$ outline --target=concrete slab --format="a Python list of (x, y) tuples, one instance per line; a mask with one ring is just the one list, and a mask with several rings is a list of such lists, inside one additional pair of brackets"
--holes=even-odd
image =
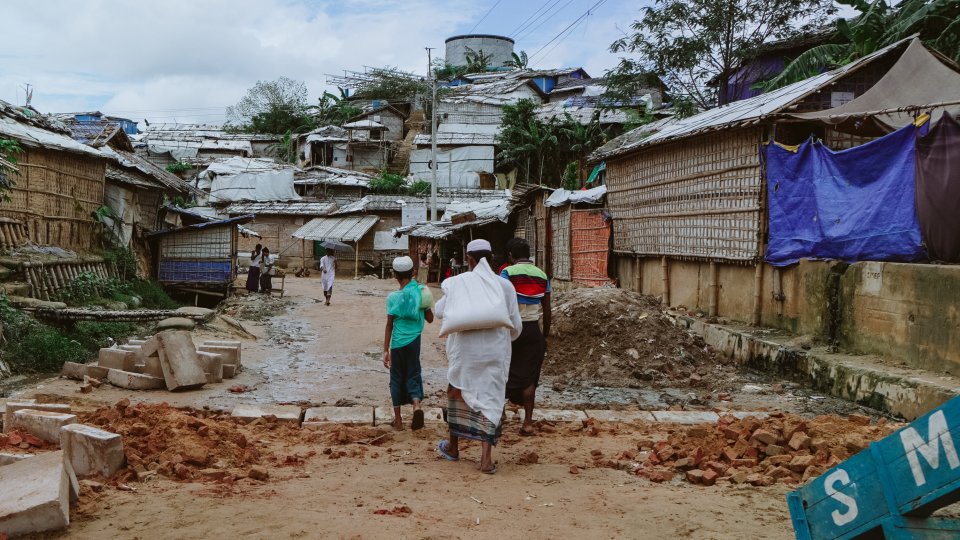
[(128, 345), (136, 345), (141, 346), (148, 342), (146, 341), (148, 340), (133, 339), (129, 339), (127, 342)]
[(272, 415), (281, 421), (294, 422), (299, 423), (303, 412), (299, 406), (291, 405), (237, 405), (231, 413), (231, 416), (246, 421), (252, 421), (263, 416)]
[(110, 369), (106, 380), (115, 386), (122, 388), (133, 390), (142, 390), (163, 389), (167, 388), (164, 378), (154, 377), (149, 375), (137, 373), (114, 369)]
[(751, 416), (759, 420), (766, 419), (769, 415), (769, 413), (761, 411), (749, 412), (751, 411), (732, 411), (728, 413), (720, 413), (721, 415), (725, 414), (729, 414), (733, 416), (738, 419), (743, 419), (747, 417)]
[(242, 342), (238, 341), (220, 340), (208, 340), (203, 343), (203, 346), (219, 346), (236, 348), (237, 352), (236, 363), (237, 367), (242, 367)]
[(627, 411), (605, 410), (586, 410), (585, 413), (589, 418), (594, 418), (599, 421), (604, 422), (619, 422), (623, 423), (646, 422), (654, 422), (656, 418), (648, 411)]
[(227, 379), (231, 379), (235, 377), (237, 369), (236, 370), (236, 365), (232, 364), (222, 364), (223, 375), (222, 378)]
[(222, 364), (231, 364), (240, 367), (240, 347), (212, 345), (205, 344), (197, 348), (198, 352), (204, 352), (222, 355)]
[(24, 409), (13, 412), (13, 419), (11, 428), (21, 429), (45, 441), (58, 443), (60, 429), (64, 426), (78, 422), (76, 415), (66, 413)]
[(121, 435), (83, 424), (73, 424), (62, 427), (60, 434), (60, 445), (65, 457), (71, 464), (76, 474), (82, 476), (97, 474), (109, 477), (122, 468), (126, 462)]
[(102, 380), (106, 378), (109, 369), (91, 364), (83, 364), (71, 362), (65, 362), (62, 370), (61, 375), (71, 379), (80, 380), (84, 380), (85, 376)]
[[(377, 406), (374, 411), (374, 425), (387, 425), (392, 424), (394, 415), (392, 406)], [(424, 410), (424, 416), (425, 424), (429, 425), (434, 424), (444, 424), (446, 423), (443, 417), (443, 410), (438, 407), (436, 408), (428, 408)], [(401, 415), (407, 427), (412, 419), (413, 411), (412, 405), (406, 405), (401, 408)]]
[(544, 420), (552, 422), (581, 422), (587, 420), (587, 416), (582, 410), (542, 410), (534, 409), (534, 420)]
[(0, 452), (0, 466), (3, 466), (15, 463), (21, 460), (30, 458), (36, 455), (29, 453), (20, 454), (16, 453), (4, 452)]
[(172, 330), (160, 332), (156, 336), (160, 347), (159, 352), (160, 364), (163, 371), (167, 389), (171, 391), (186, 390), (202, 387), (207, 380), (196, 354), (196, 349), (189, 332)]
[(159, 356), (148, 356), (141, 358), (144, 362), (141, 368), (141, 373), (155, 377), (162, 378), (164, 377), (162, 368)]
[(159, 332), (170, 330), (193, 330), (196, 326), (193, 320), (183, 317), (169, 317), (171, 318), (164, 319), (158, 322), (156, 327)]
[(71, 484), (62, 452), (58, 451), (42, 454), (30, 459), (23, 460), (0, 468), (0, 491), (3, 495), (0, 499), (0, 531), (12, 537), (30, 533), (61, 529), (69, 526), (69, 507)]
[(198, 351), (197, 355), (203, 370), (207, 375), (207, 379), (208, 383), (218, 383), (223, 381), (223, 355), (208, 352)]
[(331, 423), (361, 425), (372, 425), (374, 422), (374, 412), (373, 407), (367, 406), (357, 406), (355, 407), (318, 407), (310, 408), (305, 411), (302, 427), (306, 429), (315, 428), (322, 425)]
[(3, 424), (4, 432), (8, 431), (11, 427), (14, 421), (13, 416), (15, 412), (24, 409), (38, 410), (62, 413), (71, 413), (71, 406), (66, 404), (38, 404), (32, 399), (25, 400), (8, 401), (4, 406)]
[(123, 344), (118, 347), (122, 350), (130, 351), (136, 353), (140, 353), (142, 349), (143, 348), (139, 345), (129, 344)]
[(707, 423), (711, 424), (716, 423), (719, 417), (716, 413), (705, 411), (653, 411), (652, 413), (655, 419), (659, 422), (683, 424), (700, 424)]
[(98, 355), (98, 366), (110, 369), (117, 369), (125, 371), (132, 371), (136, 363), (136, 355), (134, 352), (116, 348), (100, 348)]

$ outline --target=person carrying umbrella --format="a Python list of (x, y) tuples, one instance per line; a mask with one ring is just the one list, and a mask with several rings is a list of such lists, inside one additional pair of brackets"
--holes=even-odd
[(327, 249), (327, 253), (320, 260), (319, 265), (322, 273), (321, 282), (325, 299), (325, 305), (329, 306), (331, 300), (336, 271), (336, 263), (335, 250), (332, 246), (332, 243), (325, 242), (323, 245)]

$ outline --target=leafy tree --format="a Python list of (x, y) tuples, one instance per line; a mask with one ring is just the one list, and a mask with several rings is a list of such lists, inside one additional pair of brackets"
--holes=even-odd
[[(8, 193), (14, 183), (10, 177), (17, 174), (16, 170), (11, 167), (17, 164), (17, 157), (22, 151), (17, 141), (9, 139), (0, 139), (0, 201), (10, 201)], [(10, 167), (6, 166), (8, 163)]]
[(370, 69), (366, 74), (368, 82), (353, 95), (353, 99), (380, 99), (398, 101), (409, 100), (418, 95), (428, 95), (431, 91), (429, 82), (424, 80), (390, 67)]
[(370, 181), (368, 188), (372, 193), (383, 194), (402, 194), (406, 192), (405, 179), (403, 176), (382, 171), (379, 175)]
[(614, 76), (651, 72), (659, 74), (673, 96), (687, 97), (702, 109), (713, 105), (717, 88), (725, 89), (731, 78), (741, 64), (754, 58), (760, 46), (768, 41), (785, 38), (798, 31), (823, 22), (835, 9), (829, 0), (656, 0), (655, 5), (644, 9), (642, 18), (631, 25), (633, 33), (614, 42), (610, 48), (612, 52), (636, 53), (640, 58), (623, 60), (613, 72)]
[(562, 187), (568, 190), (575, 190), (579, 188), (579, 183), (580, 177), (579, 170), (579, 166), (577, 162), (569, 162), (564, 171)]
[(893, 8), (883, 0), (836, 0), (843, 4), (851, 6), (860, 12), (857, 17), (850, 19), (838, 18), (835, 25), (842, 42), (822, 44), (805, 51), (787, 65), (783, 72), (761, 86), (769, 91), (813, 76), (825, 69), (830, 69), (846, 64), (916, 33), (924, 43), (960, 63), (960, 0), (908, 0)]
[(454, 65), (447, 63), (442, 59), (438, 59), (434, 61), (433, 70), (434, 75), (438, 80), (449, 81), (456, 79), (467, 73), (467, 67)]
[(466, 47), (465, 59), (466, 61), (466, 73), (480, 73), (488, 71), (491, 66), (490, 64), (493, 58), (493, 54), (484, 54), (482, 48), (476, 51), (469, 47)]
[(237, 104), (226, 109), (226, 114), (229, 119), (228, 127), (241, 131), (255, 133), (280, 134), (288, 132), (301, 132), (308, 131), (316, 127), (316, 122), (311, 115), (307, 97), (307, 88), (303, 82), (280, 76), (276, 81), (258, 81)]
[(529, 63), (529, 59), (526, 51), (522, 50), (519, 55), (515, 52), (511, 53), (512, 58), (504, 63), (504, 66), (509, 68), (516, 69), (526, 69)]
[(340, 97), (329, 92), (325, 91), (319, 99), (319, 105), (313, 109), (316, 122), (319, 126), (332, 125), (340, 126), (351, 118), (361, 113), (362, 109), (351, 105), (347, 99), (346, 92), (342, 89), (337, 88), (340, 92)]

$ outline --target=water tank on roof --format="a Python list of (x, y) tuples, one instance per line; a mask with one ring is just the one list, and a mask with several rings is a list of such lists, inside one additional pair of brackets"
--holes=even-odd
[(503, 68), (505, 62), (511, 61), (514, 50), (514, 40), (508, 37), (484, 34), (470, 34), (450, 37), (445, 41), (446, 47), (445, 62), (452, 65), (467, 65), (466, 56), (468, 48), (478, 53), (482, 50), (483, 54), (492, 56), (489, 62), (489, 69)]

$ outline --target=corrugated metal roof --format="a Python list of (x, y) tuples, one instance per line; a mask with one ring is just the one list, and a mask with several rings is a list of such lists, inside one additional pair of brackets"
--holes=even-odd
[(346, 216), (342, 217), (326, 217), (316, 218), (301, 227), (291, 235), (295, 238), (318, 241), (331, 240), (346, 242), (358, 242), (379, 220), (379, 216)]
[(16, 107), (0, 99), (0, 135), (17, 140), (22, 146), (29, 147), (52, 148), (102, 158), (102, 154), (96, 149), (76, 141), (68, 135), (68, 132), (63, 124), (40, 114), (33, 110), (25, 107)]
[(307, 215), (318, 216), (327, 215), (337, 208), (336, 204), (325, 202), (287, 202), (280, 201), (276, 202), (257, 202), (235, 203), (228, 206), (225, 210), (226, 213), (232, 215), (248, 214), (261, 215)]
[[(672, 122), (646, 137), (638, 137), (632, 134), (634, 130), (618, 137), (591, 154), (590, 161), (597, 161), (628, 152), (637, 148), (661, 143), (694, 135), (736, 126), (752, 125), (783, 111), (818, 90), (903, 46), (913, 38), (907, 38), (834, 70), (824, 73), (764, 94), (711, 109), (690, 117)], [(616, 139), (631, 137), (631, 142), (624, 144)], [(643, 125), (638, 130), (646, 131)]]
[[(404, 205), (411, 204), (430, 205), (430, 197), (426, 196), (394, 195), (368, 195), (359, 200), (341, 207), (333, 215), (340, 215), (360, 212), (381, 211), (400, 211)], [(437, 195), (438, 210), (443, 211), (448, 204), (463, 202), (505, 199), (510, 197), (510, 191), (488, 190), (474, 190), (461, 189), (446, 191)]]
[(322, 166), (312, 166), (300, 171), (295, 172), (295, 185), (325, 185), (354, 186), (366, 188), (374, 177), (371, 175), (358, 171), (351, 171), (332, 167)]

